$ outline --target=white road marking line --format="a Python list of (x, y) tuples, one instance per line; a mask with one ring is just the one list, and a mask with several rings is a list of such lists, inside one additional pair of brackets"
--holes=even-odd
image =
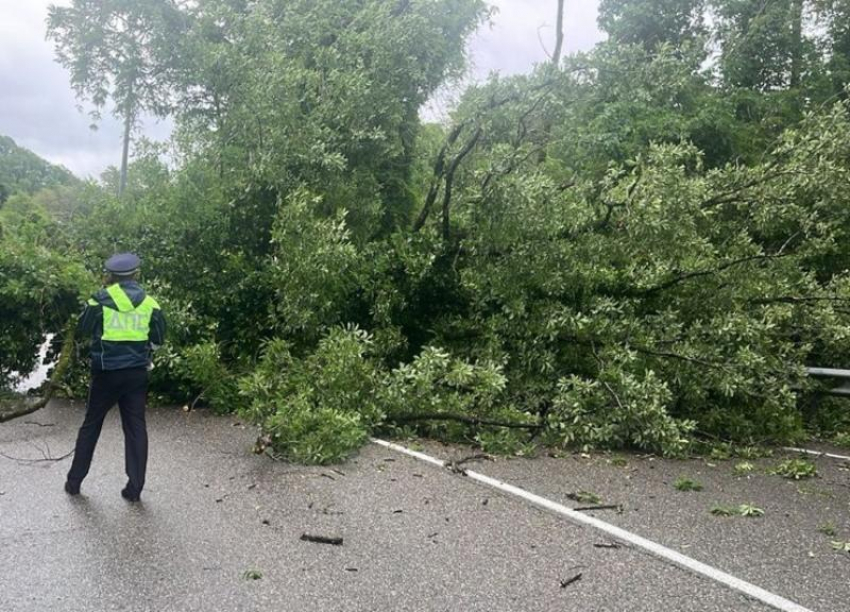
[[(692, 572), (704, 576), (783, 612), (813, 612), (807, 608), (713, 567), (686, 556), (676, 551), (591, 516), (586, 515), (560, 504), (504, 482), (470, 470), (465, 470), (466, 477), (481, 483), (526, 500), (536, 505), (557, 513), (576, 523), (599, 530), (619, 540)], [(403, 446), (378, 439), (372, 439), (376, 444), (440, 467), (446, 467), (446, 462), (417, 451), (410, 450)]]
[(818, 451), (807, 449), (792, 447), (783, 447), (783, 450), (791, 452), (795, 452), (805, 454), (816, 456), (827, 457), (841, 460), (845, 460), (850, 461), (850, 456), (839, 455)]

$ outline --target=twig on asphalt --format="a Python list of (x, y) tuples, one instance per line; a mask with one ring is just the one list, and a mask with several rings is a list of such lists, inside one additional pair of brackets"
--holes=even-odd
[(573, 508), (574, 511), (583, 511), (606, 510), (613, 509), (619, 511), (617, 512), (622, 512), (623, 508), (621, 504), (610, 504), (608, 505), (598, 505), (581, 507)]
[(582, 579), (583, 572), (579, 572), (579, 573), (567, 579), (560, 580), (560, 585), (562, 589), (563, 589), (572, 584)]
[(53, 462), (59, 462), (73, 455), (75, 451), (73, 450), (59, 457), (51, 457), (47, 456), (39, 459), (23, 458), (16, 457), (0, 452), (0, 457), (15, 461), (21, 463), (30, 463)]
[(494, 461), (494, 459), (491, 455), (480, 453), (464, 457), (455, 461), (446, 461), (445, 467), (450, 471), (457, 474), (466, 475), (466, 471), (461, 466), (462, 464), (477, 460), (485, 460)]
[(299, 538), (303, 541), (307, 541), (315, 543), (328, 544), (332, 545), (339, 546), (343, 545), (343, 537), (332, 537), (317, 535), (312, 535), (305, 533)]
[(495, 461), (494, 456), (484, 453), (479, 453), (464, 457), (458, 460), (453, 462), (453, 464), (458, 466), (468, 462), (479, 460)]

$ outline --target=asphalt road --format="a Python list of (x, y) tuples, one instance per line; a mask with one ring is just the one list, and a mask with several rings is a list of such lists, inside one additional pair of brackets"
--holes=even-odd
[[(600, 505), (621, 505), (622, 510), (593, 511), (594, 516), (683, 553), (811, 609), (824, 612), (847, 612), (850, 608), (850, 554), (835, 551), (832, 541), (850, 541), (850, 463), (828, 458), (804, 457), (817, 465), (818, 477), (794, 481), (769, 473), (780, 461), (800, 455), (776, 450), (774, 457), (749, 460), (754, 469), (745, 477), (735, 475), (734, 466), (744, 460), (666, 460), (634, 454), (600, 454), (485, 461), (466, 464), (470, 469), (505, 481), (570, 507), (582, 506), (567, 496), (578, 491), (592, 492), (601, 499)], [(736, 506), (745, 503), (764, 510), (764, 516), (753, 518), (714, 516), (710, 511), (715, 505)], [(446, 459), (454, 459), (469, 451), (429, 442), (427, 451)], [(701, 484), (702, 491), (679, 492), (673, 485), (682, 476)], [(848, 451), (819, 445), (817, 450), (848, 456)]]
[[(82, 495), (71, 499), (61, 490), (69, 460), (26, 462), (8, 458), (35, 460), (61, 456), (71, 449), (83, 409), (79, 406), (56, 402), (38, 413), (0, 426), (0, 476), (0, 610), (4, 612), (80, 611), (324, 611), (711, 611), (768, 610), (735, 592), (628, 547), (608, 548), (605, 536), (460, 477), (372, 445), (346, 464), (335, 468), (297, 467), (249, 454), (255, 433), (233, 419), (167, 409), (150, 410), (151, 456), (148, 484), (141, 504), (130, 505), (119, 497), (123, 476), (123, 446), (116, 412), (110, 415)], [(505, 471), (542, 489), (548, 479), (572, 478), (551, 489), (554, 494), (578, 487), (582, 472), (562, 472), (547, 460), (533, 463), (502, 461), (484, 467)], [(342, 546), (309, 543), (299, 539), (304, 533), (344, 538)], [(666, 518), (670, 532), (683, 528), (681, 520)], [(826, 601), (815, 610), (843, 610)], [(697, 556), (697, 542), (683, 552)], [(742, 549), (756, 546), (753, 540), (739, 543)]]

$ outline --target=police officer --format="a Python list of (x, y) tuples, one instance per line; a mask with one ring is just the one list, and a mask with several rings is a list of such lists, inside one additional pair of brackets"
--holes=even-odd
[(128, 482), (120, 494), (128, 501), (137, 502), (144, 487), (148, 449), (145, 410), (151, 349), (163, 343), (165, 332), (165, 320), (157, 302), (144, 291), (137, 281), (141, 260), (133, 253), (121, 253), (113, 256), (105, 262), (106, 286), (89, 299), (78, 325), (78, 333), (92, 336), (91, 353), (92, 377), (84, 421), (78, 433), (74, 458), (65, 483), (65, 492), (76, 496), (89, 469), (106, 414), (118, 402), (125, 442), (125, 465)]

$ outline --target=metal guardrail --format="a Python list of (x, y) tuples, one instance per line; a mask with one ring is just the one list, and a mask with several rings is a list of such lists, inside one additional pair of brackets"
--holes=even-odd
[(841, 384), (826, 390), (821, 393), (838, 396), (843, 396), (850, 397), (850, 370), (844, 369), (825, 368), (815, 367), (807, 367), (806, 370), (808, 375), (812, 377), (832, 379), (841, 381)]

